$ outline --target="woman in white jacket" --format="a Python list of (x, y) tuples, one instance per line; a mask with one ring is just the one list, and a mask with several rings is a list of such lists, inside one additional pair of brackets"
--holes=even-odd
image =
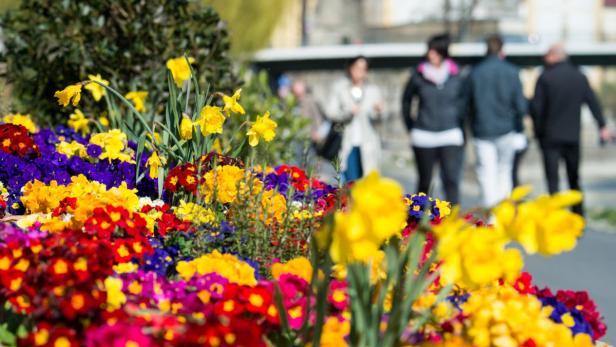
[(371, 122), (381, 117), (383, 110), (383, 103), (381, 93), (377, 87), (366, 82), (368, 74), (368, 63), (366, 59), (360, 56), (351, 60), (349, 65), (347, 78), (341, 80), (334, 84), (331, 96), (331, 100), (327, 108), (327, 116), (333, 121), (345, 123), (340, 152), (341, 166), (345, 181), (352, 181), (360, 178), (371, 171), (378, 169), (379, 159), (381, 155), (380, 140)]

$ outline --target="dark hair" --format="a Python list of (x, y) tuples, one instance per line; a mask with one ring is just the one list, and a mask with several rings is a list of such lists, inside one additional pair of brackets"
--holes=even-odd
[(448, 51), (450, 43), (450, 38), (448, 34), (438, 34), (440, 35), (435, 35), (430, 38), (427, 43), (428, 47), (428, 50), (433, 50), (438, 53), (441, 57), (446, 58), (450, 57)]
[(366, 57), (362, 55), (359, 55), (352, 58), (347, 61), (347, 70), (351, 68), (356, 62), (360, 60), (364, 60), (368, 63), (369, 63), (367, 58)]
[(492, 34), (487, 37), (485, 41), (487, 46), (487, 54), (489, 55), (498, 54), (501, 52), (503, 45), (503, 41), (501, 36), (497, 34)]

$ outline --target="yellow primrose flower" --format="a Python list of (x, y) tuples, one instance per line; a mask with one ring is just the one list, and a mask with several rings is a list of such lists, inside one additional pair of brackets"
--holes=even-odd
[(193, 64), (195, 60), (191, 57), (188, 58), (188, 60), (183, 56), (174, 58), (167, 60), (166, 65), (171, 72), (175, 83), (178, 88), (182, 86), (183, 83), (191, 77), (191, 73), (189, 63)]
[(65, 155), (69, 158), (77, 154), (79, 157), (83, 157), (87, 156), (86, 148), (83, 144), (76, 142), (78, 141), (73, 141), (69, 143), (62, 140), (56, 147), (57, 152)]
[(66, 107), (72, 99), (72, 105), (77, 106), (80, 100), (81, 96), (80, 94), (82, 89), (82, 84), (74, 84), (68, 86), (61, 91), (56, 91), (54, 94), (55, 97), (58, 98), (58, 103), (64, 107)]
[(175, 266), (181, 278), (188, 280), (196, 273), (203, 275), (211, 273), (216, 273), (225, 278), (231, 283), (235, 283), (240, 285), (255, 286), (257, 282), (255, 277), (254, 268), (247, 263), (230, 254), (222, 254), (216, 250), (211, 253), (203, 255), (190, 261), (181, 261)]
[(257, 119), (248, 131), (247, 135), (249, 138), (249, 142), (250, 146), (257, 146), (259, 142), (259, 138), (263, 138), (264, 142), (270, 142), (276, 136), (275, 130), (277, 127), (277, 123), (269, 118), (270, 116), (269, 112), (265, 112), (264, 116), (257, 116)]
[(127, 136), (120, 129), (113, 129), (106, 132), (96, 134), (91, 137), (89, 143), (99, 145), (103, 150), (98, 159), (107, 159), (110, 161), (116, 159), (134, 164), (132, 157), (132, 150), (127, 145)]
[(292, 274), (304, 279), (310, 284), (312, 277), (313, 268), (310, 262), (306, 257), (301, 256), (290, 260), (286, 263), (274, 263), (271, 268), (272, 277), (277, 280), (284, 274)]
[(180, 135), (181, 139), (186, 140), (191, 140), (193, 135), (193, 123), (189, 117), (185, 116), (183, 116), (180, 125)]
[(346, 339), (349, 335), (351, 330), (351, 325), (349, 320), (341, 318), (335, 316), (331, 316), (327, 318), (324, 324), (320, 341), (320, 345), (324, 347), (343, 347), (349, 345)]
[(101, 116), (99, 119), (99, 123), (104, 127), (109, 127), (109, 119), (105, 116)]
[(77, 109), (69, 116), (68, 125), (70, 127), (77, 132), (79, 132), (83, 135), (89, 133), (89, 121), (82, 112), (78, 109)]
[(236, 90), (232, 96), (228, 96), (223, 94), (222, 99), (223, 97), (224, 107), (223, 111), (228, 112), (238, 113), (242, 115), (246, 113), (245, 112), (244, 108), (240, 105), (238, 101), (240, 97), (241, 91), (241, 87), (240, 89)]
[(158, 173), (159, 167), (163, 165), (164, 158), (158, 156), (157, 152), (153, 152), (146, 162), (146, 166), (149, 167), (149, 177), (153, 179), (157, 177), (158, 177)]
[(105, 279), (104, 283), (105, 289), (107, 293), (107, 303), (109, 311), (120, 308), (122, 304), (126, 303), (126, 296), (122, 291), (123, 283), (121, 279), (109, 276)]
[[(106, 93), (106, 91), (104, 87), (97, 83), (93, 82), (90, 82), (85, 85), (86, 89), (90, 91), (94, 99), (98, 102)], [(99, 74), (95, 74), (97, 75), (88, 75), (89, 80), (99, 82), (105, 85), (109, 85), (109, 81), (102, 79), (101, 75)]]
[(145, 103), (145, 99), (148, 95), (148, 91), (131, 91), (125, 95), (125, 98), (129, 100), (134, 104), (135, 108), (138, 112), (145, 112), (146, 110)]
[(8, 123), (18, 125), (24, 126), (29, 132), (34, 133), (38, 132), (38, 128), (31, 118), (32, 117), (28, 114), (25, 115), (18, 113), (14, 114), (9, 114), (4, 116), (2, 120), (4, 123)]
[(205, 136), (216, 133), (220, 134), (223, 130), (223, 126), (225, 119), (220, 107), (207, 105), (203, 107), (200, 113), (200, 116), (196, 123), (199, 124), (201, 131), (202, 135)]
[(197, 224), (211, 224), (215, 222), (215, 215), (213, 211), (200, 205), (190, 202), (185, 202), (184, 200), (180, 200), (180, 205), (175, 209), (175, 213), (180, 219), (184, 221), (188, 221)]

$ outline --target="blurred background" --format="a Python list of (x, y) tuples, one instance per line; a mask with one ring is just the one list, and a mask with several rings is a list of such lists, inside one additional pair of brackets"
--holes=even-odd
[[(451, 55), (467, 70), (485, 55), (484, 39), (487, 34), (500, 33), (505, 41), (504, 51), (509, 60), (520, 67), (525, 97), (531, 98), (537, 78), (542, 70), (542, 58), (548, 46), (557, 42), (564, 43), (574, 63), (580, 66), (600, 99), (609, 126), (613, 133), (616, 114), (616, 0), (239, 0), (167, 1), (163, 0), (89, 1), (0, 0), (0, 116), (12, 112), (31, 113), (39, 122), (52, 125), (64, 122), (66, 116), (51, 97), (53, 91), (86, 77), (87, 73), (100, 72), (115, 85), (149, 90), (154, 103), (161, 75), (147, 72), (164, 68), (164, 60), (185, 52), (197, 58), (203, 79), (219, 90), (227, 92), (242, 85), (249, 114), (269, 107), (280, 125), (278, 144), (271, 157), (281, 163), (295, 156), (291, 142), (306, 138), (309, 124), (296, 107), (289, 89), (293, 81), (303, 81), (317, 104), (325, 105), (331, 96), (333, 82), (343, 77), (347, 60), (360, 54), (370, 60), (370, 81), (380, 88), (385, 98), (385, 119), (376, 125), (384, 152), (381, 168), (384, 174), (400, 180), (409, 193), (416, 189), (417, 178), (408, 135), (400, 111), (403, 88), (411, 73), (426, 51), (425, 41), (434, 34), (448, 33), (453, 41)], [(616, 278), (612, 269), (616, 264), (613, 250), (616, 246), (616, 144), (600, 145), (595, 122), (585, 108), (582, 113), (582, 157), (581, 176), (589, 219), (588, 231), (574, 252), (547, 260), (527, 259), (527, 268), (537, 276), (538, 282), (561, 288), (588, 289), (606, 316), (608, 326), (616, 326)], [(541, 158), (536, 142), (532, 141), (520, 169), (520, 183), (533, 185), (537, 193), (546, 192)], [(467, 146), (462, 188), (462, 207), (478, 205), (479, 193), (471, 146)], [(333, 175), (331, 167), (320, 162), (319, 173), (326, 179)], [(616, 329), (608, 329), (608, 341), (616, 341)], [(438, 182), (433, 195), (443, 196)]]

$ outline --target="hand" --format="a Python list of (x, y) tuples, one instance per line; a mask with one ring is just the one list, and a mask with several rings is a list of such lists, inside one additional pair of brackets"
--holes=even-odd
[(351, 111), (352, 115), (355, 116), (359, 113), (360, 109), (360, 106), (357, 104), (353, 104)]
[(612, 135), (607, 126), (603, 126), (605, 127), (600, 128), (600, 139), (604, 142), (608, 142), (612, 139)]
[(373, 107), (375, 112), (375, 113), (379, 114), (383, 112), (384, 107), (382, 102), (376, 102)]

